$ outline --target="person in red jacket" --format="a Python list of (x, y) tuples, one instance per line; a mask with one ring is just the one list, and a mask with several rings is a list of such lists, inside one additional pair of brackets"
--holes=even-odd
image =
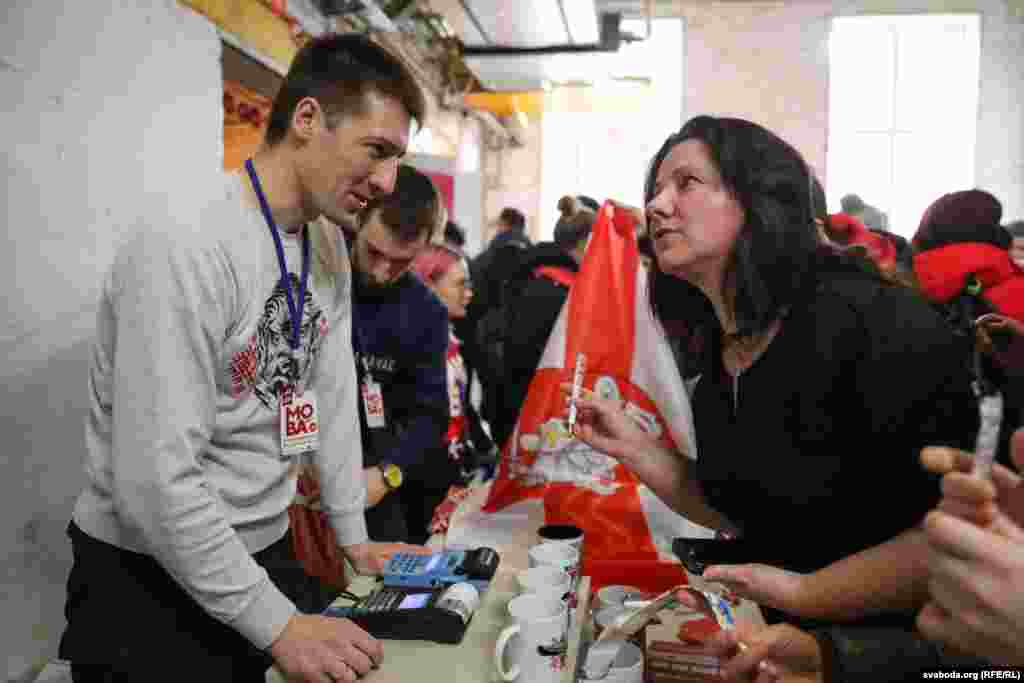
[(943, 305), (953, 304), (957, 298), (966, 295), (983, 304), (991, 310), (1024, 322), (1024, 272), (1012, 259), (1010, 254), (1011, 236), (1000, 224), (1002, 213), (1001, 203), (989, 193), (977, 189), (945, 194), (934, 202), (925, 212), (912, 242), (915, 250), (914, 269), (921, 289), (930, 300)]
[(1001, 226), (1002, 206), (996, 197), (981, 190), (973, 189), (945, 194), (926, 209), (914, 238), (914, 270), (920, 291), (945, 314), (947, 319), (962, 336), (965, 348), (965, 362), (1000, 389), (1005, 402), (997, 457), (1004, 465), (1008, 463), (1009, 438), (1013, 428), (1021, 424), (1024, 399), (1024, 368), (1019, 355), (1003, 348), (1011, 337), (1009, 322), (1024, 323), (1024, 272), (1013, 260), (1009, 251), (1012, 236)]

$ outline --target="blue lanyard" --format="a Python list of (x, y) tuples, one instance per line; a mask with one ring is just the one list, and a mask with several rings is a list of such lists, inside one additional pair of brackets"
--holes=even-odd
[(293, 351), (299, 348), (300, 342), (302, 310), (307, 290), (310, 264), (310, 248), (307, 224), (303, 225), (302, 232), (303, 245), (302, 262), (302, 272), (299, 288), (299, 304), (296, 304), (286, 263), (282, 241), (251, 159), (244, 163), (275, 244), (281, 275), (281, 284), (286, 293), (292, 329), (289, 345)]

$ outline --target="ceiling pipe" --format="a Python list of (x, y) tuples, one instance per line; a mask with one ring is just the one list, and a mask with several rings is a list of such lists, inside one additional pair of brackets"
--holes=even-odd
[(573, 53), (602, 53), (617, 52), (623, 42), (633, 42), (648, 39), (651, 33), (651, 14), (653, 7), (651, 1), (646, 1), (647, 36), (639, 37), (622, 33), (620, 29), (622, 15), (618, 12), (601, 12), (599, 19), (600, 42), (595, 44), (569, 44), (528, 47), (490, 44), (483, 46), (464, 45), (463, 54), (467, 57), (490, 57), (543, 55)]

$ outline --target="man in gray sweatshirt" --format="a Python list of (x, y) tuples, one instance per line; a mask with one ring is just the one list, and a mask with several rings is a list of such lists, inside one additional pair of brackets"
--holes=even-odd
[(357, 572), (378, 574), (388, 552), (412, 546), (369, 544), (364, 519), (365, 490), (351, 333), (351, 277), (342, 234), (319, 217), (346, 224), (375, 196), (390, 193), (413, 119), (422, 124), (425, 99), (408, 70), (391, 55), (362, 36), (329, 36), (313, 40), (298, 53), (274, 102), (263, 147), (243, 172), (227, 175), (200, 203), (194, 223), (158, 219), (141, 229), (119, 251), (103, 286), (90, 368), (91, 412), (87, 422), (87, 485), (76, 504), (69, 530), (74, 552), (60, 655), (71, 662), (75, 682), (164, 680), (261, 681), (272, 661), (293, 681), (353, 681), (381, 662), (381, 644), (349, 621), (302, 613), (295, 600), (301, 598), (301, 570), (293, 555), (286, 511), (295, 494), (298, 466), (311, 462), (319, 472), (322, 502), (340, 545)]

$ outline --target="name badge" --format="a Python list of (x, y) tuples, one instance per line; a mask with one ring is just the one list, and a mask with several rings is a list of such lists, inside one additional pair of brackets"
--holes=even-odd
[(362, 384), (362, 394), (367, 422), (368, 427), (373, 429), (386, 427), (386, 419), (384, 409), (384, 404), (382, 392), (380, 384), (367, 377)]
[(281, 391), (280, 417), (281, 455), (283, 460), (298, 459), (302, 454), (316, 452), (319, 447), (319, 418), (315, 394), (312, 390), (307, 389), (299, 396), (290, 385)]

